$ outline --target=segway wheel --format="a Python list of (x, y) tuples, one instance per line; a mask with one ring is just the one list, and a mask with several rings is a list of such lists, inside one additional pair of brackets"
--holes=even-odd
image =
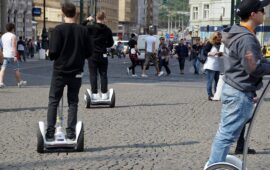
[(90, 108), (91, 102), (91, 98), (87, 90), (85, 93), (86, 98), (85, 99), (85, 108)]
[(37, 135), (37, 152), (40, 153), (44, 153), (44, 142), (43, 137), (39, 128), (38, 126)]
[(110, 105), (111, 108), (115, 107), (115, 99), (116, 101), (115, 96), (115, 91), (113, 91), (113, 93)]
[(218, 164), (211, 166), (205, 169), (208, 170), (240, 170), (240, 168), (238, 168), (232, 165), (226, 164)]
[(81, 129), (77, 142), (77, 146), (76, 150), (79, 152), (83, 152), (84, 150), (84, 132), (83, 123)]

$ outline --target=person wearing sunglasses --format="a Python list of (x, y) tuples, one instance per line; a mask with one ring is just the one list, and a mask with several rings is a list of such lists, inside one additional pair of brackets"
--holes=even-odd
[(255, 34), (255, 28), (264, 22), (264, 7), (269, 5), (270, 1), (256, 0), (242, 0), (239, 4), (236, 10), (236, 13), (241, 19), (240, 25), (236, 24), (223, 30), (222, 34), (223, 40), (222, 40), (225, 46), (224, 55), (224, 68), (225, 74), (223, 79), (224, 83), (222, 90), (221, 100), (222, 104), (221, 114), (221, 120), (215, 137), (212, 145), (210, 157), (205, 167), (218, 162), (224, 162), (231, 146), (239, 137), (241, 132), (247, 123), (252, 117), (252, 112), (256, 98), (256, 91), (262, 87), (262, 79), (264, 75), (270, 75), (270, 62), (262, 60), (261, 46)]

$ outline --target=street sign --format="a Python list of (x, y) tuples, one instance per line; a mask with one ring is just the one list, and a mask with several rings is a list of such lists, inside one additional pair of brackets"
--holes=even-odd
[(32, 15), (35, 16), (41, 16), (41, 8), (37, 8), (35, 7), (33, 8), (32, 9)]

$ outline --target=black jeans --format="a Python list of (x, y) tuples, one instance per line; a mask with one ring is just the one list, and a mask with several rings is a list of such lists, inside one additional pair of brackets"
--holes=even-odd
[(63, 95), (64, 88), (67, 84), (67, 91), (68, 107), (68, 112), (67, 129), (71, 128), (75, 130), (77, 119), (78, 104), (79, 100), (78, 96), (82, 81), (81, 78), (77, 78), (74, 76), (68, 76), (58, 75), (57, 73), (53, 73), (50, 89), (49, 96), (49, 102), (47, 116), (48, 128), (52, 127), (53, 128), (55, 127), (56, 121), (57, 112), (57, 108), (61, 99)]
[(131, 66), (127, 69), (132, 70), (132, 73), (134, 76), (135, 72), (135, 68), (138, 62), (137, 61), (139, 60), (133, 59), (131, 57), (130, 61), (131, 59)]
[(180, 71), (183, 71), (184, 70), (185, 62), (185, 58), (183, 57), (179, 57), (178, 59), (179, 63)]
[(107, 75), (108, 63), (108, 59), (107, 57), (103, 57), (103, 54), (94, 54), (94, 56), (90, 57), (88, 60), (88, 67), (90, 72), (90, 76), (91, 88), (92, 93), (98, 93), (97, 76), (97, 72), (99, 71), (100, 78), (101, 84), (101, 92), (103, 93), (107, 93), (108, 89), (108, 80)]
[(161, 71), (163, 66), (164, 66), (167, 73), (168, 74), (172, 73), (171, 72), (170, 68), (168, 66), (169, 62), (167, 61), (165, 60), (167, 59), (161, 59), (161, 56), (159, 59), (159, 70)]

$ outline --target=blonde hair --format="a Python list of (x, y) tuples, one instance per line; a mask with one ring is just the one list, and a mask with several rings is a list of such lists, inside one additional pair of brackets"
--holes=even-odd
[(220, 35), (221, 37), (221, 33), (219, 32), (215, 32), (210, 36), (209, 41), (212, 45), (215, 44), (216, 44), (216, 40)]
[(106, 17), (106, 15), (104, 11), (99, 11), (97, 14), (96, 19), (99, 20), (103, 21)]

